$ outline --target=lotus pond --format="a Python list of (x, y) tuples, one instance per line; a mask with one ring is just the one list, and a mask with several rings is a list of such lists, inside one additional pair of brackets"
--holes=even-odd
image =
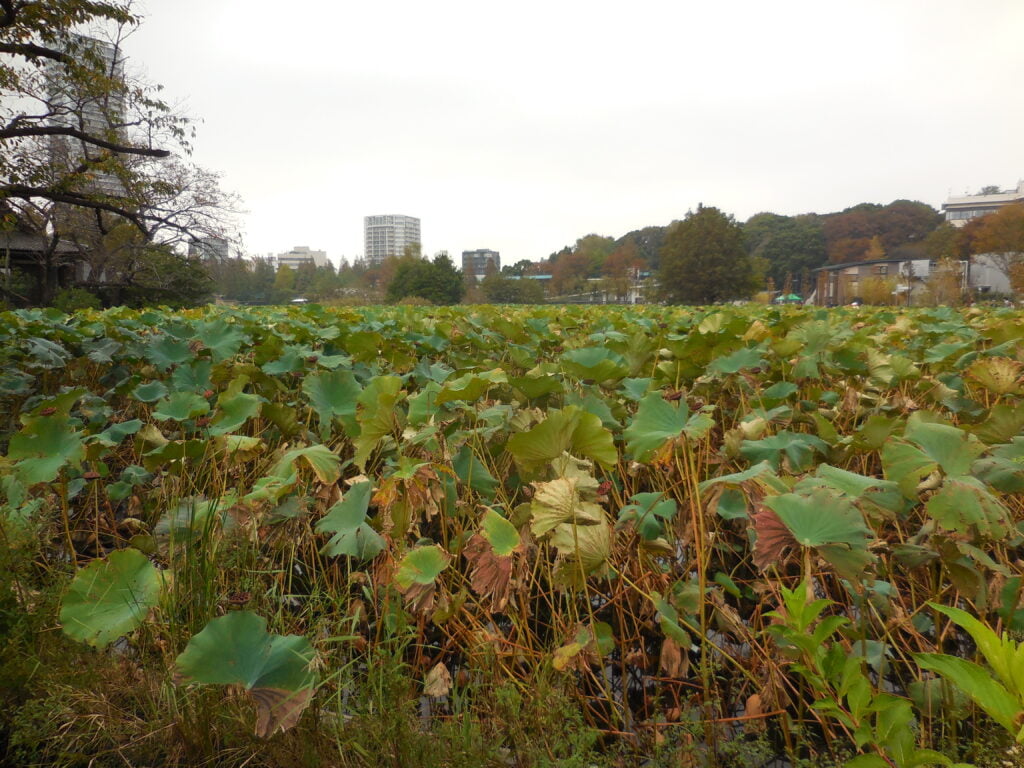
[(603, 307), (308, 308), (58, 313), (41, 309), (0, 314), (0, 628), (5, 650), (0, 665), (0, 753), (17, 765), (520, 765), (847, 765), (858, 768), (1007, 763), (1024, 737), (1024, 403), (1024, 315), (1013, 310)]

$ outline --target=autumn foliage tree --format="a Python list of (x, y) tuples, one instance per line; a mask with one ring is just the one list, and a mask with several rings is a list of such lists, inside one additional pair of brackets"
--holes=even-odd
[(670, 228), (662, 248), (659, 275), (662, 291), (667, 300), (674, 303), (701, 304), (748, 297), (757, 289), (759, 281), (754, 262), (745, 249), (742, 229), (731, 215), (725, 214), (716, 208), (699, 206), (696, 212), (689, 212), (684, 220), (677, 222)]

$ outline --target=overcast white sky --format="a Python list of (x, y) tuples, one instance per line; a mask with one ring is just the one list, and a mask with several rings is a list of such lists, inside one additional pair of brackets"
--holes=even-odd
[(988, 184), (1013, 187), (1024, 173), (1024, 3), (1019, 0), (662, 0), (487, 3), (467, 0), (337, 2), (333, 0), (144, 0), (145, 24), (126, 44), (127, 54), (185, 111), (202, 119), (193, 157), (244, 198), (244, 241), (249, 254), (285, 251), (298, 244), (325, 250), (332, 260), (361, 256), (363, 215), (396, 212), (421, 218), (424, 251), (496, 248), (505, 263), (544, 257), (590, 232), (614, 236), (648, 225), (669, 223), (703, 201), (744, 220), (760, 210), (787, 214), (836, 211), (857, 203), (915, 199), (938, 207), (949, 193), (962, 194)]

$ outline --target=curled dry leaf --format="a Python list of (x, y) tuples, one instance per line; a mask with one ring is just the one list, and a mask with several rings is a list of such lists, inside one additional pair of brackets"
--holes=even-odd
[(478, 533), (471, 537), (463, 550), (463, 556), (472, 564), (471, 579), (472, 590), (489, 601), (489, 609), (492, 613), (503, 611), (509, 601), (513, 559), (511, 555), (501, 556), (495, 553), (492, 545), (484, 536)]
[(434, 697), (446, 696), (450, 691), (452, 683), (452, 678), (450, 673), (443, 663), (437, 663), (428, 673), (424, 682), (424, 695)]
[(682, 650), (679, 644), (670, 637), (665, 637), (662, 644), (659, 662), (659, 668), (667, 676), (673, 678), (681, 678), (686, 675), (689, 665), (689, 657)]
[(250, 697), (254, 700), (257, 710), (257, 717), (255, 735), (260, 738), (267, 738), (277, 732), (287, 730), (295, 725), (310, 702), (315, 689), (309, 688), (293, 692), (274, 688), (254, 688), (248, 691)]
[(753, 523), (757, 537), (754, 548), (753, 558), (755, 566), (763, 571), (780, 560), (787, 548), (798, 548), (799, 544), (788, 529), (775, 512), (766, 506), (760, 505), (753, 516)]

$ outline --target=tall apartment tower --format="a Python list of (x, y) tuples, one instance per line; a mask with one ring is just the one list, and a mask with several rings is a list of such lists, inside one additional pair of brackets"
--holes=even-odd
[(364, 217), (364, 256), (369, 265), (378, 265), (389, 258), (397, 258), (402, 256), (407, 246), (421, 243), (420, 219), (403, 215), (376, 215)]
[[(123, 94), (116, 88), (113, 93), (103, 89), (95, 93), (88, 92), (65, 78), (59, 65), (51, 65), (47, 72), (49, 99), (54, 113), (51, 119), (54, 125), (75, 128), (96, 137), (117, 142), (125, 119)], [(104, 41), (75, 34), (69, 44), (77, 50), (84, 49), (91, 51), (109, 79), (120, 82), (124, 80), (124, 59), (119, 48)], [(97, 156), (103, 151), (85, 142), (66, 137), (52, 137), (50, 152), (55, 162), (71, 168), (79, 164), (82, 158)], [(110, 172), (94, 172), (91, 185), (96, 191), (115, 196), (124, 194), (124, 189), (119, 179)]]

